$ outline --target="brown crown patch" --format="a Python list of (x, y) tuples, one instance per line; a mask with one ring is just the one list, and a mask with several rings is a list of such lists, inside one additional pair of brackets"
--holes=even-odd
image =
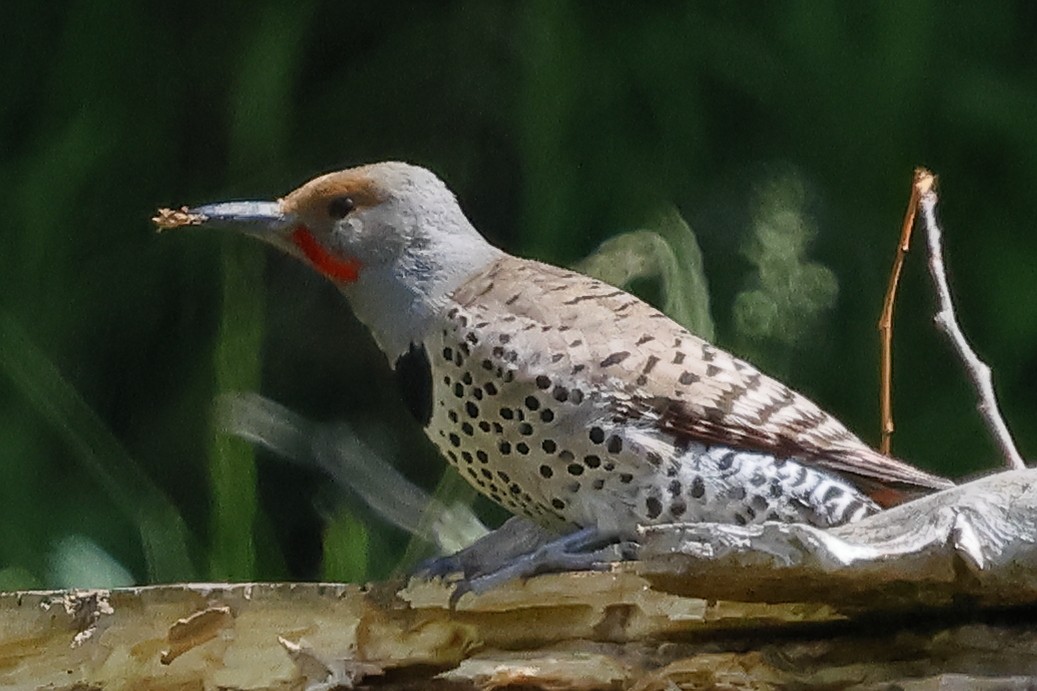
[(374, 179), (361, 170), (354, 169), (326, 174), (309, 181), (286, 196), (279, 201), (283, 212), (303, 217), (323, 217), (326, 213), (328, 202), (337, 197), (346, 196), (352, 199), (356, 207), (370, 207), (378, 205), (386, 199), (387, 195)]

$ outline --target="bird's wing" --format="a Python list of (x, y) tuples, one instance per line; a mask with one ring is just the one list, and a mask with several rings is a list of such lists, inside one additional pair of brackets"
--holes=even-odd
[(460, 303), (488, 314), (505, 315), (538, 324), (528, 348), (546, 347), (551, 353), (550, 367), (544, 362), (545, 371), (562, 372), (609, 399), (612, 413), (658, 427), (678, 440), (693, 440), (767, 452), (781, 458), (797, 457), (853, 478), (883, 506), (903, 501), (904, 495), (952, 486), (950, 482), (874, 451), (813, 402), (741, 360), (691, 334), (668, 317), (625, 291), (575, 272), (527, 260), (506, 256), (458, 290), (454, 297)]

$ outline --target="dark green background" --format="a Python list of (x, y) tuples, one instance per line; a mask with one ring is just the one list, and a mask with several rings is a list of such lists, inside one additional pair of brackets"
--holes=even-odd
[[(354, 163), (399, 158), (432, 167), (453, 187), (476, 226), (510, 251), (559, 263), (575, 262), (608, 236), (638, 227), (659, 205), (673, 203), (694, 229), (703, 248), (720, 345), (753, 353), (759, 364), (817, 400), (872, 442), (877, 441), (877, 317), (914, 165), (925, 164), (941, 174), (948, 263), (964, 327), (994, 371), (1006, 414), (1024, 453), (1036, 447), (1037, 244), (1032, 197), (1037, 185), (1037, 7), (1030, 3), (844, 2), (703, 3), (567, 2), (316, 2), (309, 0), (168, 3), (14, 0), (5, 4), (0, 53), (0, 208), (5, 218), (0, 233), (0, 587), (100, 583), (107, 557), (81, 557), (99, 546), (137, 582), (178, 578), (369, 578), (384, 575), (398, 560), (406, 536), (377, 523), (362, 506), (341, 504), (317, 474), (260, 455), (255, 467), (244, 444), (214, 439), (208, 418), (219, 389), (255, 389), (318, 420), (349, 420), (414, 479), (431, 488), (444, 467), (402, 412), (382, 359), (335, 291), (303, 267), (238, 238), (196, 232), (156, 236), (148, 220), (156, 206), (281, 195), (312, 175)], [(896, 453), (921, 465), (954, 476), (998, 463), (959, 366), (931, 325), (933, 302), (919, 242), (906, 270), (896, 336)], [(837, 303), (795, 346), (736, 341), (730, 307), (751, 268), (742, 252), (756, 188), (791, 174), (807, 189), (806, 211), (818, 231), (809, 258), (830, 267), (840, 284)], [(326, 569), (320, 561), (327, 520), (330, 535)]]

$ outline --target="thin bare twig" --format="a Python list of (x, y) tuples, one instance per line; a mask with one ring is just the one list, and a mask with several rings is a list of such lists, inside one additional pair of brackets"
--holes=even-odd
[(892, 411), (892, 332), (894, 305), (903, 265), (909, 248), (921, 191), (920, 180), (924, 186), (925, 175), (932, 179), (931, 173), (921, 168), (915, 168), (911, 195), (902, 225), (900, 239), (892, 268), (878, 325), (881, 348), (880, 375), (880, 391), (881, 437), (880, 448), (881, 452), (888, 455), (891, 451), (891, 439), (895, 428)]
[(946, 334), (963, 363), (967, 373), (979, 396), (977, 408), (992, 434), (1008, 466), (1015, 469), (1022, 469), (1026, 466), (1015, 445), (998, 407), (989, 366), (980, 360), (965, 338), (956, 317), (945, 271), (942, 253), (942, 232), (937, 221), (935, 208), (939, 199), (934, 185), (920, 195), (919, 207), (925, 225), (929, 255), (929, 269), (935, 285), (939, 303), (939, 309), (934, 320), (938, 328)]

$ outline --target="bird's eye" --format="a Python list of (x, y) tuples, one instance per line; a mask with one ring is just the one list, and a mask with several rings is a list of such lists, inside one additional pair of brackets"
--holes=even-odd
[(352, 198), (348, 196), (339, 196), (330, 200), (328, 204), (328, 215), (334, 219), (342, 219), (354, 209), (355, 204)]

